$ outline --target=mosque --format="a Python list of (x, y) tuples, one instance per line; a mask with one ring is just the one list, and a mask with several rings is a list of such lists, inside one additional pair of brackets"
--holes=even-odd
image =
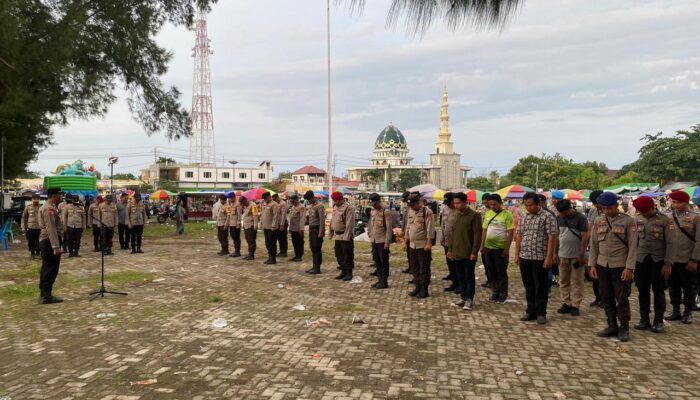
[(448, 101), (448, 93), (445, 87), (442, 98), (439, 135), (434, 149), (434, 153), (430, 155), (430, 165), (419, 165), (411, 164), (413, 158), (409, 156), (409, 150), (405, 136), (392, 122), (381, 132), (375, 141), (373, 155), (370, 159), (371, 166), (350, 167), (346, 169), (348, 179), (352, 181), (359, 181), (364, 182), (363, 175), (373, 170), (380, 170), (383, 174), (379, 190), (386, 191), (395, 191), (396, 187), (387, 187), (387, 182), (393, 182), (393, 186), (399, 181), (399, 176), (403, 170), (412, 169), (420, 170), (421, 184), (429, 183), (446, 190), (464, 187), (469, 169), (468, 167), (461, 165), (461, 155), (454, 152), (454, 144), (451, 140), (451, 134), (449, 130)]

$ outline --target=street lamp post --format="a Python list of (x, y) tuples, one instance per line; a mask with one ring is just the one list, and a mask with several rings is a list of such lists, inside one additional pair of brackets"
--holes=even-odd
[(113, 156), (109, 158), (110, 172), (110, 194), (112, 195), (114, 194), (113, 177), (113, 167), (118, 161), (118, 157)]

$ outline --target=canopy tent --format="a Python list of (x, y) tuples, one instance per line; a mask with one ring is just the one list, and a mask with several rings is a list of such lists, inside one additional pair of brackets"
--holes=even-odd
[(626, 183), (617, 185), (605, 188), (604, 191), (608, 191), (617, 194), (631, 194), (635, 192), (643, 192), (641, 191), (649, 192), (653, 192), (659, 190), (660, 185), (653, 183)]
[(691, 198), (691, 199), (699, 195), (700, 195), (700, 186), (692, 186), (684, 189), (685, 192), (688, 193)]
[(504, 199), (517, 199), (521, 198), (528, 192), (535, 192), (531, 188), (515, 184), (517, 185), (511, 185), (498, 190), (496, 193), (500, 195)]

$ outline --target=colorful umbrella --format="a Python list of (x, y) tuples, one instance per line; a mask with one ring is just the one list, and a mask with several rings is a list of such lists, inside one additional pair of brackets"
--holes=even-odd
[(430, 197), (431, 199), (440, 201), (444, 200), (445, 191), (439, 189), (435, 191), (434, 191)]
[(691, 198), (691, 199), (699, 195), (700, 195), (700, 186), (692, 186), (685, 189), (683, 190), (687, 193), (688, 193)]
[(479, 190), (473, 189), (469, 190), (468, 189), (465, 193), (467, 196), (467, 201), (475, 203), (480, 202), (484, 194), (484, 192)]
[(263, 192), (264, 193), (269, 192), (270, 194), (274, 194), (274, 192), (270, 190), (261, 187), (257, 187), (249, 190), (243, 193), (243, 197), (244, 196), (249, 200), (258, 200), (262, 199)]
[(344, 186), (340, 186), (336, 188), (335, 191), (337, 191), (345, 195), (349, 195), (353, 193), (346, 187)]
[(565, 199), (574, 200), (581, 200), (583, 197), (583, 191), (572, 190), (570, 189), (566, 189), (564, 190), (565, 194)]
[(163, 200), (175, 195), (175, 194), (166, 190), (158, 190), (152, 193), (151, 193), (149, 198), (152, 199)]
[(496, 192), (504, 199), (522, 198), (526, 192), (534, 192), (534, 190), (530, 188), (515, 184), (517, 185), (511, 185), (501, 189)]

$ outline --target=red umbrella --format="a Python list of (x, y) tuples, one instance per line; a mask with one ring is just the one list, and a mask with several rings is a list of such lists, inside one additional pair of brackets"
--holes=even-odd
[(475, 202), (480, 202), (484, 192), (474, 189), (470, 189), (472, 190), (468, 190), (464, 193), (467, 195), (467, 201), (477, 203)]
[(244, 196), (250, 200), (258, 200), (262, 199), (263, 192), (264, 193), (268, 192), (272, 193), (272, 192), (266, 189), (259, 187), (247, 191), (243, 193), (243, 197)]

